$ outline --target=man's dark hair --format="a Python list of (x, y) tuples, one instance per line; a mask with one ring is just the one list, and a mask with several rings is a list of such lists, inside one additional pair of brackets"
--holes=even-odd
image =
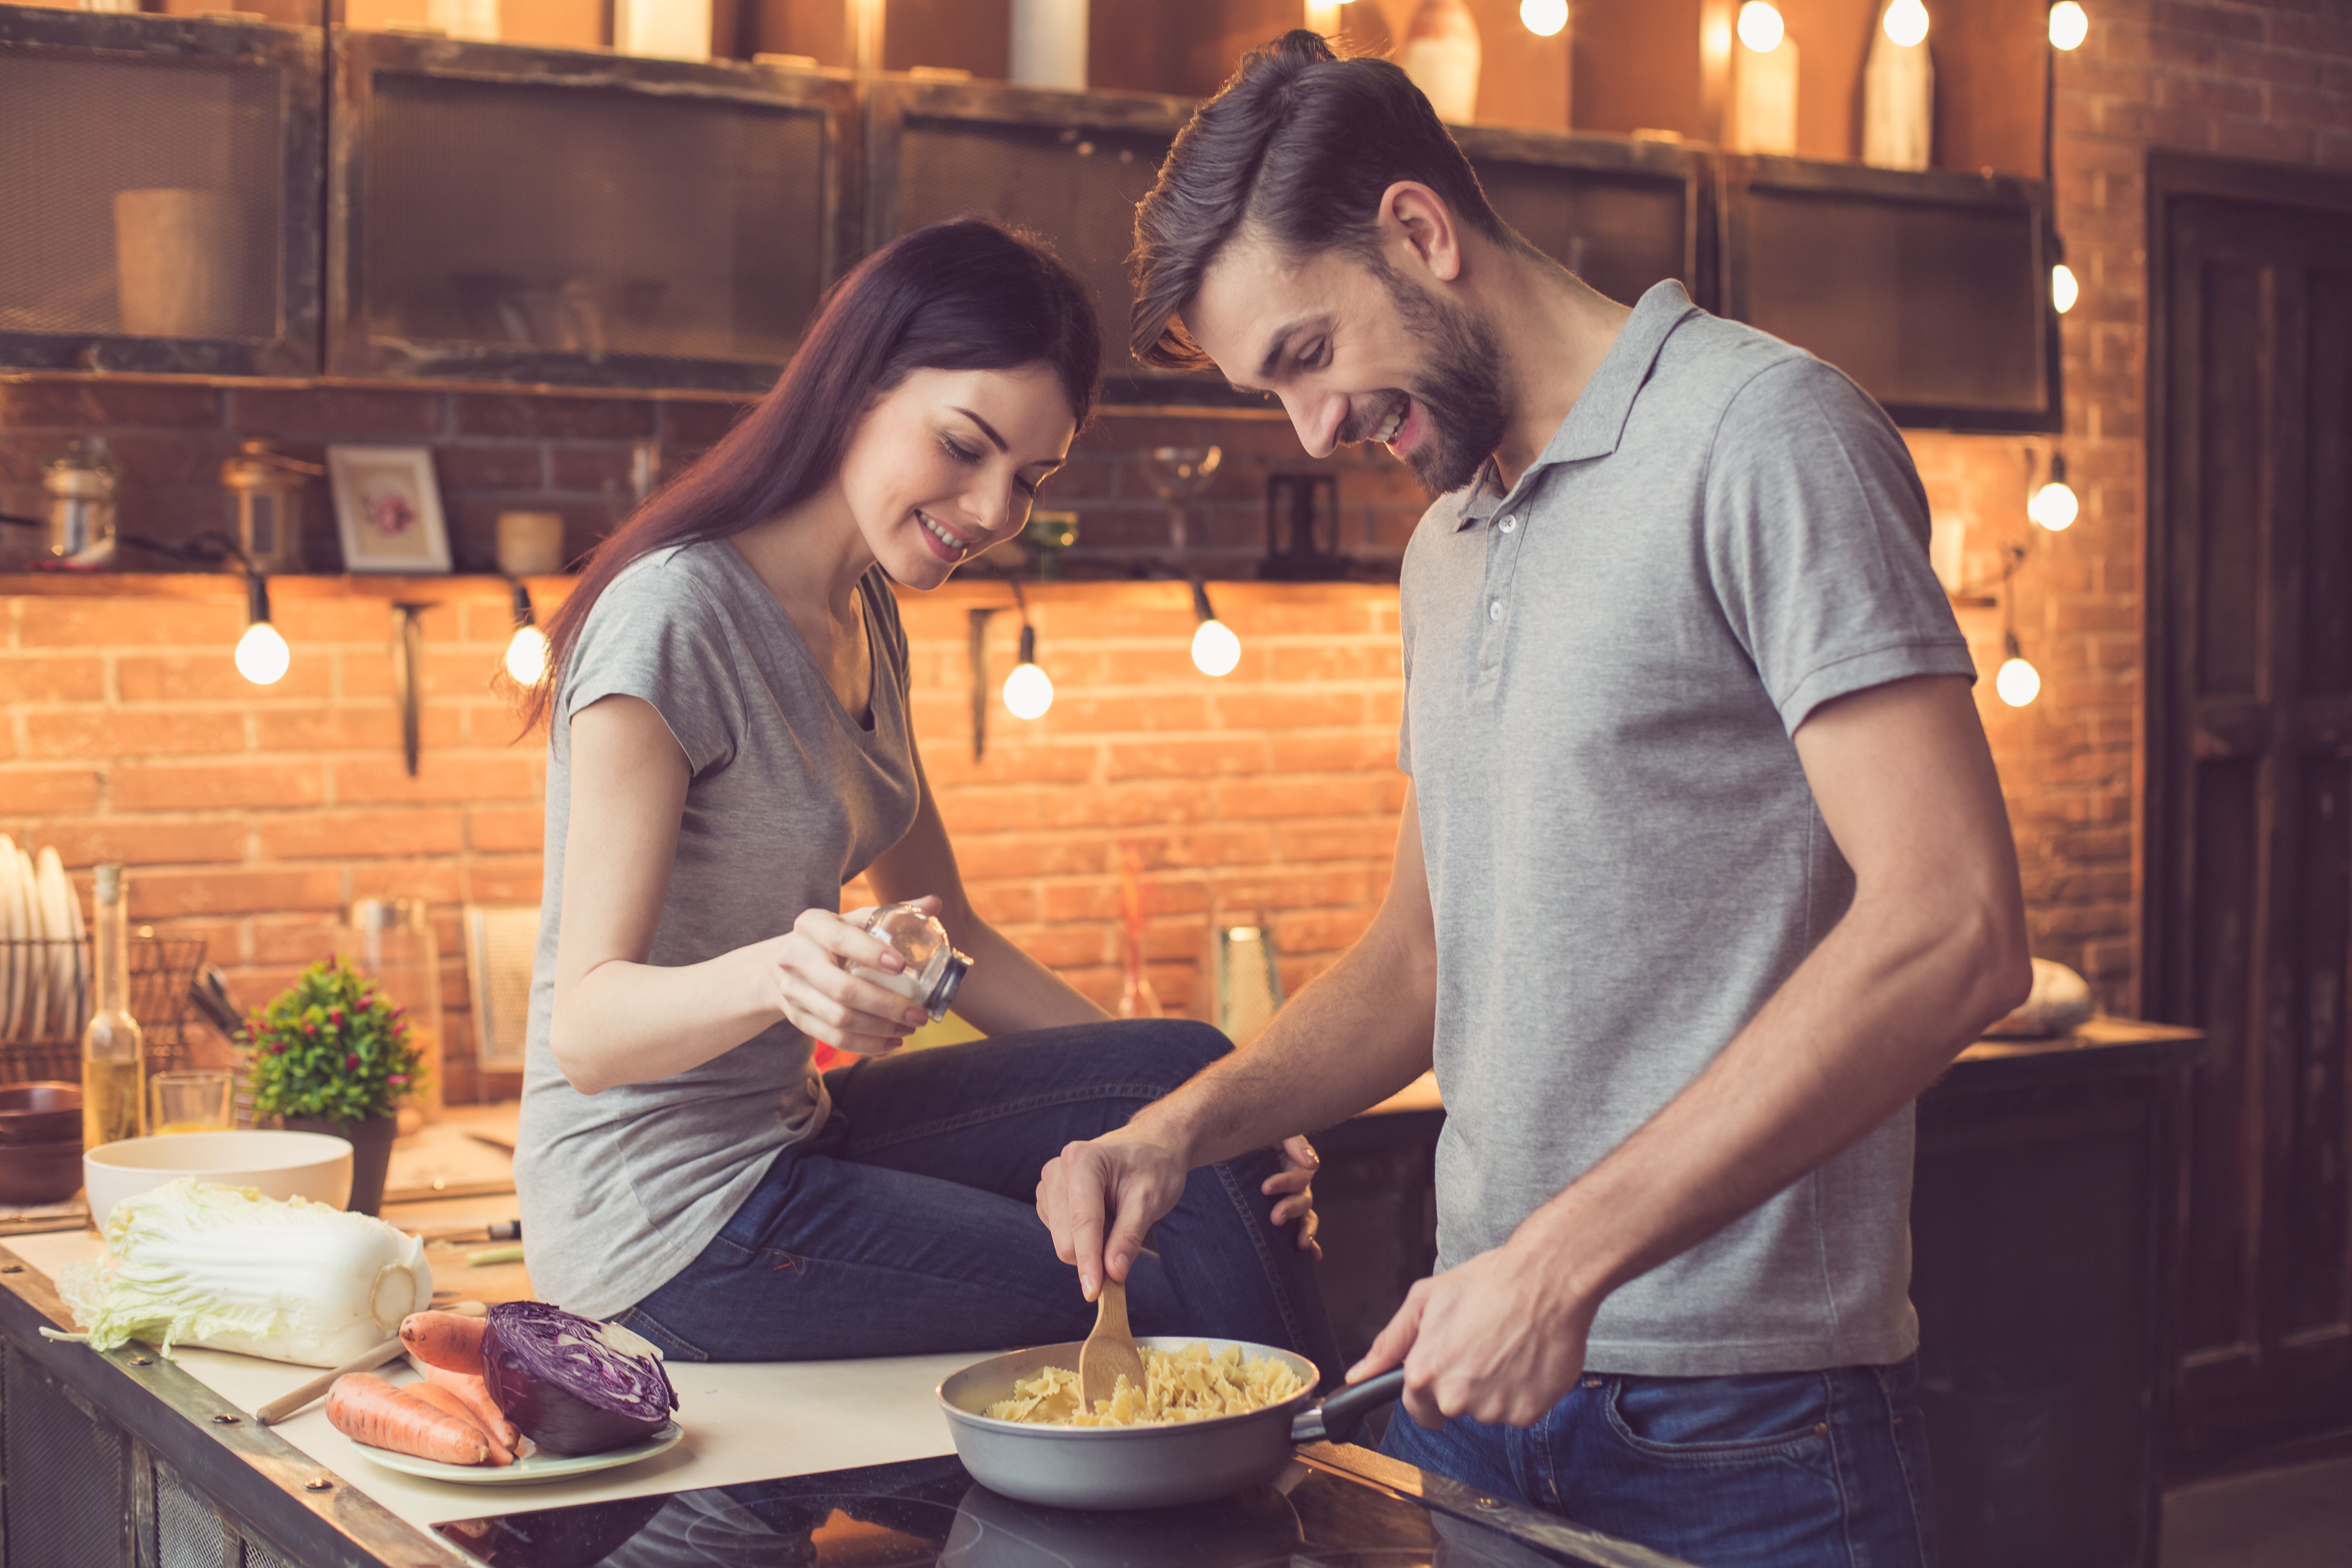
[(1152, 189), (1138, 208), (1130, 266), (1136, 288), (1130, 346), (1140, 362), (1162, 369), (1200, 369), (1210, 362), (1177, 320), (1219, 249), (1246, 223), (1301, 255), (1340, 247), (1376, 256), (1373, 236), (1381, 195), (1397, 181), (1414, 180), (1434, 190), (1456, 218), (1495, 240), (1509, 243), (1511, 234), (1490, 206), (1469, 163), (1424, 97), (1395, 64), (1376, 58), (1339, 58), (1321, 35), (1301, 28), (1249, 53), (1234, 76), (1180, 132)]

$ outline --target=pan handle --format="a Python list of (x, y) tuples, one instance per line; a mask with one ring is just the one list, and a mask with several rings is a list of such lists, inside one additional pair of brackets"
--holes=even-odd
[(1345, 1388), (1294, 1418), (1291, 1435), (1293, 1443), (1325, 1441), (1344, 1444), (1352, 1440), (1365, 1415), (1402, 1396), (1405, 1380), (1404, 1370), (1398, 1368)]

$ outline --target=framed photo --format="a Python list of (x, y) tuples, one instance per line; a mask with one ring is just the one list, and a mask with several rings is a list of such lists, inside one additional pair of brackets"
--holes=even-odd
[(345, 571), (355, 574), (446, 574), (453, 570), (450, 547), (429, 447), (330, 446), (326, 451)]

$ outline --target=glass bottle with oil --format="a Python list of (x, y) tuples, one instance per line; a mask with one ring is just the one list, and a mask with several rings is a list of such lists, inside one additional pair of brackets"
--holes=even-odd
[(93, 1006), (82, 1040), (83, 1142), (84, 1149), (143, 1135), (146, 1099), (142, 1030), (130, 1010), (127, 900), (120, 865), (105, 865), (97, 868)]

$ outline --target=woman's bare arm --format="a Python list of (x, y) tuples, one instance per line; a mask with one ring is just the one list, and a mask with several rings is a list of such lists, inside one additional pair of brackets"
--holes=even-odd
[(866, 1053), (893, 1047), (923, 1016), (906, 1000), (842, 970), (837, 957), (892, 969), (904, 966), (884, 944), (826, 910), (803, 911), (789, 931), (689, 966), (656, 966), (646, 962), (668, 888), (689, 777), (688, 760), (656, 710), (640, 699), (614, 695), (586, 707), (570, 720), (571, 787), (551, 1042), (559, 1068), (584, 1093), (671, 1076), (719, 1057), (782, 1019), (830, 1044)]

